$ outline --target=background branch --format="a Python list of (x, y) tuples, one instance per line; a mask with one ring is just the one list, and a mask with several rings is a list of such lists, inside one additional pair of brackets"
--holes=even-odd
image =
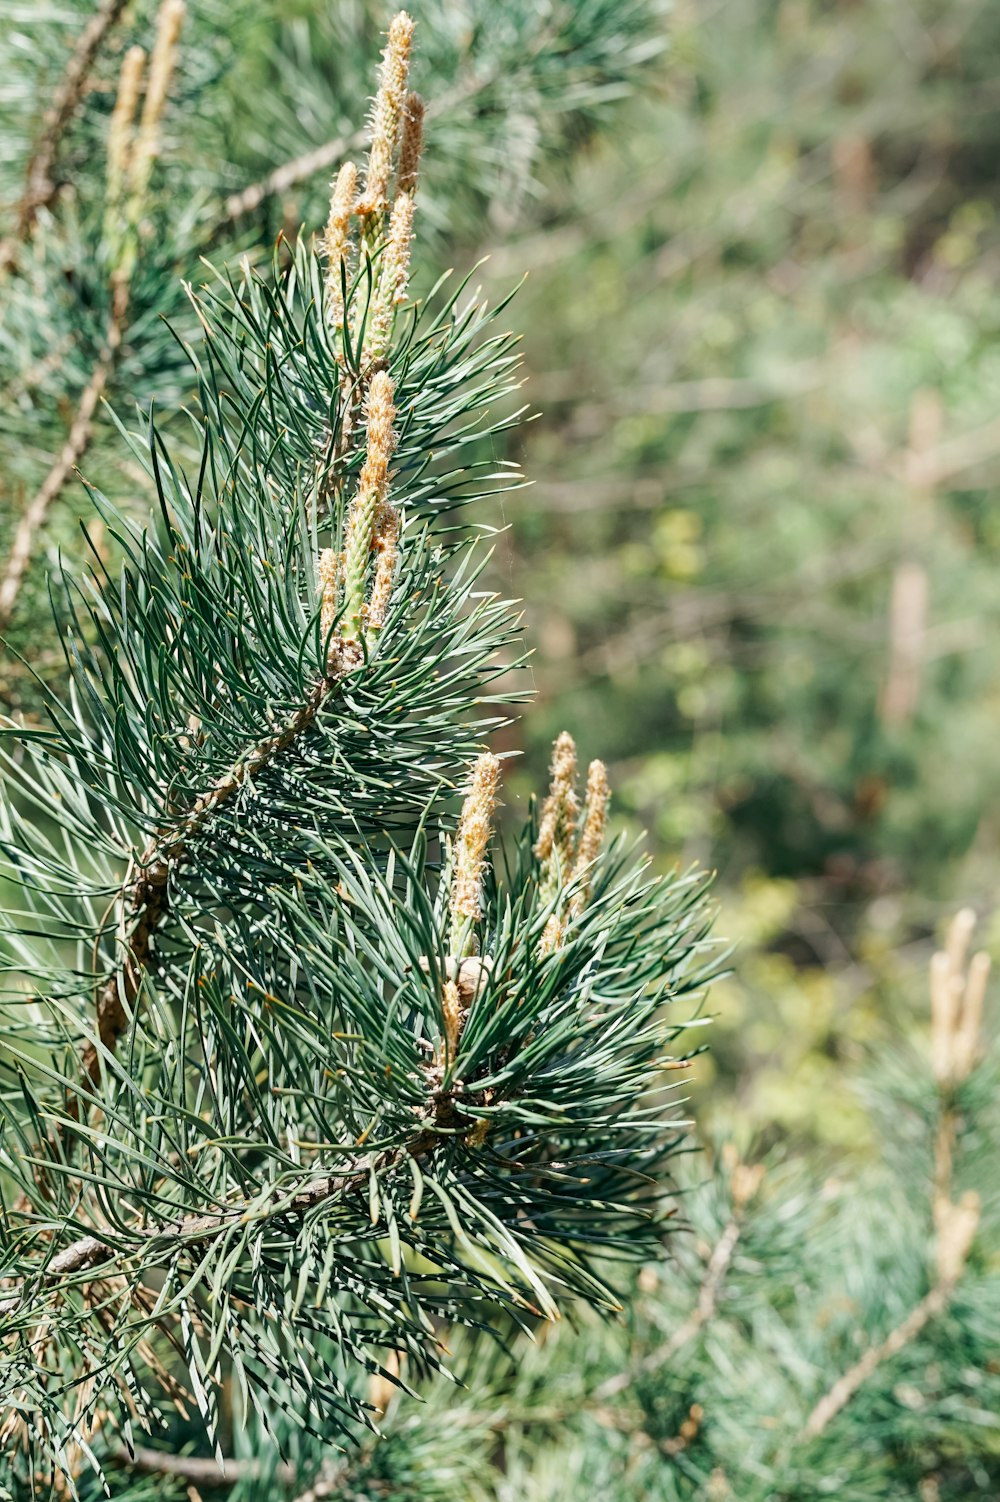
[(36, 221), (39, 209), (49, 205), (54, 199), (57, 189), (53, 171), (61, 139), (82, 98), (90, 71), (102, 43), (124, 9), (126, 0), (103, 0), (81, 33), (42, 123), (41, 131), (27, 169), (25, 190), (17, 210), (16, 228), (12, 235), (0, 242), (0, 272), (16, 261), (17, 247), (30, 233)]
[(124, 283), (119, 283), (114, 290), (112, 311), (107, 327), (104, 344), (81, 396), (65, 443), (55, 463), (19, 520), (0, 586), (0, 632), (8, 625), (30, 562), (37, 533), (44, 524), (50, 507), (58, 497), (88, 448), (93, 434), (95, 413), (115, 364), (123, 339), (128, 306), (128, 291)]

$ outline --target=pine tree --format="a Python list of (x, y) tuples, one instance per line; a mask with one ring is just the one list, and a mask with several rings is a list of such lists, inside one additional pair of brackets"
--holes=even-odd
[[(185, 417), (117, 434), (157, 500), (148, 526), (88, 484), (93, 513), (123, 559), (113, 570), (90, 534), (88, 568), (59, 567), (50, 583), (65, 667), (34, 678), (43, 716), (3, 725), (3, 875), (19, 894), (4, 916), (7, 982), (0, 1015), (0, 1144), (3, 1482), (10, 1497), (154, 1496), (223, 1484), (238, 1496), (449, 1495), (459, 1445), (440, 1406), (443, 1379), (489, 1365), (490, 1332), (509, 1344), (575, 1306), (618, 1310), (614, 1264), (653, 1253), (671, 1216), (671, 1162), (685, 1136), (675, 1100), (686, 1048), (678, 1038), (713, 965), (701, 876), (654, 878), (632, 849), (605, 840), (608, 787), (601, 763), (591, 764), (582, 803), (571, 737), (557, 741), (548, 798), (502, 855), (492, 853), (502, 763), (483, 745), (508, 718), (518, 643), (514, 608), (482, 587), (493, 500), (520, 479), (491, 455), (515, 391), (516, 341), (465, 283), (410, 295), (424, 108), (408, 87), (413, 21), (400, 13), (387, 32), (365, 166), (340, 166), (323, 235), (278, 248), (271, 267), (219, 274), (192, 299), (202, 338), (183, 347), (199, 397)], [(109, 135), (111, 316), (131, 291), (153, 146), (181, 8), (167, 5), (139, 107), (141, 57), (125, 54)], [(432, 1392), (431, 1412), (381, 1446), (370, 1439), (391, 1388)]]

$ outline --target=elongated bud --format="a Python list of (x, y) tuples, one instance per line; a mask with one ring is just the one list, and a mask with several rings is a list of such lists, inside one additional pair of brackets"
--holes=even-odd
[(329, 327), (336, 329), (342, 328), (344, 319), (342, 273), (344, 269), (350, 272), (351, 245), (349, 227), (356, 196), (358, 172), (354, 163), (348, 161), (340, 169), (332, 187), (329, 214), (322, 242), (322, 248), (327, 258), (326, 295), (326, 310)]
[(579, 813), (579, 803), (576, 789), (577, 767), (577, 754), (575, 742), (569, 732), (562, 732), (555, 741), (550, 771), (550, 791), (543, 805), (535, 851), (539, 860), (548, 861), (555, 857), (562, 861), (567, 876), (572, 857), (576, 823)]
[[(454, 1059), (469, 1010), (487, 987), (492, 970), (492, 961), (488, 957), (447, 955), (444, 959), (446, 973), (449, 978), (444, 982), (441, 995), (442, 1015), (444, 1025), (442, 1045), (435, 1049), (434, 1059), (436, 1065), (444, 1067), (450, 1059)], [(431, 968), (430, 960), (421, 956), (420, 967), (427, 973)]]
[(572, 909), (576, 914), (585, 906), (590, 892), (592, 867), (601, 852), (606, 828), (608, 804), (610, 796), (606, 768), (603, 762), (594, 759), (589, 765), (583, 829), (581, 833), (572, 878), (578, 884), (572, 900)]
[(387, 498), (390, 460), (395, 447), (393, 385), (388, 373), (381, 371), (375, 374), (369, 387), (367, 405), (367, 451), (357, 490), (348, 515), (345, 537), (344, 564), (344, 633), (346, 640), (358, 639), (364, 611), (364, 595), (368, 563), (375, 531), (376, 521)]
[(367, 364), (384, 356), (388, 350), (395, 310), (398, 304), (405, 301), (408, 281), (415, 204), (412, 195), (404, 194), (395, 200), (390, 221), (389, 235), (382, 256), (378, 285), (366, 328), (363, 350), (363, 363)]
[[(464, 803), (455, 842), (455, 859), (451, 897), (452, 931), (457, 937), (467, 934), (468, 926), (479, 921), (481, 914), (481, 883), (487, 848), (492, 830), (492, 818), (496, 803), (500, 766), (498, 759), (490, 753), (485, 753), (477, 759), (473, 769), (471, 788)], [(467, 952), (463, 943), (452, 943), (455, 954)]]
[(585, 820), (577, 855), (577, 870), (583, 870), (594, 862), (601, 852), (606, 827), (608, 806), (610, 794), (605, 764), (598, 759), (589, 764), (585, 809)]
[(932, 956), (930, 967), (930, 983), (932, 1010), (932, 1053), (935, 1076), (939, 1084), (944, 1085), (950, 1081), (952, 1073), (952, 1041), (958, 1016), (960, 997), (955, 985), (953, 973), (948, 954), (942, 950)]
[(117, 260), (116, 250), (122, 239), (125, 189), (134, 138), (134, 126), (146, 57), (144, 49), (134, 45), (124, 54), (115, 105), (110, 119), (107, 142), (107, 176), (104, 232), (106, 242), (112, 249), (112, 259)]
[(400, 526), (399, 511), (388, 502), (383, 507), (378, 521), (374, 546), (378, 554), (375, 576), (367, 608), (367, 626), (370, 633), (378, 632), (383, 628), (391, 597), (398, 558), (398, 545)]
[(394, 387), (392, 379), (386, 371), (376, 372), (369, 387), (367, 403), (367, 436), (366, 457), (359, 481), (359, 489), (377, 491), (382, 501), (388, 478), (388, 467), (395, 448), (396, 437), (393, 428), (396, 412), (394, 401)]
[(463, 1017), (459, 989), (455, 980), (447, 980), (444, 984), (442, 994), (442, 1008), (445, 1038), (448, 1057), (453, 1059), (457, 1051)]
[(183, 0), (164, 0), (158, 13), (156, 39), (151, 57), (149, 79), (137, 140), (129, 171), (129, 185), (132, 196), (132, 215), (137, 220), (141, 215), (153, 162), (159, 150), (160, 124), (165, 107), (176, 60), (177, 45), (186, 8)]
[(390, 223), (389, 236), (383, 263), (382, 280), (392, 305), (397, 305), (406, 299), (408, 285), (415, 202), (411, 193), (399, 194), (394, 203)]
[(949, 927), (945, 948), (932, 956), (930, 968), (930, 985), (932, 1009), (932, 1060), (936, 1080), (941, 1087), (948, 1088), (962, 1083), (974, 1069), (980, 1044), (980, 1032), (985, 992), (990, 970), (990, 958), (982, 952), (973, 955), (966, 969), (966, 958), (976, 919), (972, 909), (962, 909), (955, 917)]
[(127, 171), (146, 55), (141, 46), (129, 47), (123, 59), (115, 105), (110, 120), (107, 147), (109, 180), (113, 172), (121, 180)]
[(365, 218), (383, 213), (388, 203), (388, 192), (400, 122), (406, 99), (409, 61), (414, 25), (412, 19), (404, 12), (399, 12), (391, 22), (380, 70), (379, 89), (374, 103), (371, 126), (371, 139), (363, 194), (357, 205), (357, 212)]
[(426, 109), (425, 101), (418, 93), (412, 92), (406, 98), (403, 116), (399, 163), (396, 188), (397, 195), (415, 193), (423, 145), (424, 121)]
[(564, 922), (558, 913), (552, 913), (547, 921), (539, 946), (539, 953), (543, 956), (553, 952), (561, 946), (564, 930)]
[(318, 562), (318, 569), (321, 591), (320, 632), (328, 660), (328, 671), (335, 649), (330, 636), (337, 615), (338, 605), (338, 587), (340, 567), (340, 556), (333, 548), (321, 551)]
[(950, 966), (954, 974), (960, 974), (975, 926), (976, 918), (974, 910), (970, 908), (963, 908), (953, 918), (947, 934), (945, 949)]
[[(401, 1368), (400, 1354), (395, 1350), (389, 1350), (382, 1358), (383, 1370), (371, 1374), (368, 1384), (368, 1401), (378, 1417), (384, 1414), (393, 1398), (399, 1390), (399, 1386), (391, 1379), (399, 1376)], [(313, 1493), (318, 1497), (322, 1493)]]
[(936, 1245), (936, 1259), (939, 1283), (950, 1286), (957, 1282), (963, 1271), (978, 1228), (981, 1212), (980, 1196), (974, 1191), (966, 1191), (956, 1204), (941, 1202), (935, 1208), (937, 1238)]
[(755, 1196), (764, 1180), (766, 1169), (763, 1163), (747, 1163), (738, 1160), (732, 1166), (730, 1178), (733, 1205), (736, 1210), (743, 1210)]
[(953, 1041), (952, 1059), (953, 1073), (957, 1082), (966, 1079), (975, 1066), (980, 1047), (980, 1036), (986, 987), (991, 968), (991, 959), (985, 952), (979, 952), (972, 956), (969, 966), (962, 1009)]

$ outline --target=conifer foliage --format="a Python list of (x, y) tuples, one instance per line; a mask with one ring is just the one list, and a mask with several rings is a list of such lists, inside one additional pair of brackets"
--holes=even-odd
[[(489, 1496), (555, 1502), (598, 1494), (622, 1502), (812, 1502), (824, 1496), (858, 1502), (982, 1502), (1000, 1495), (1000, 1302), (997, 1298), (1000, 1222), (996, 1168), (1000, 1090), (995, 998), (988, 995), (989, 956), (971, 950), (976, 916), (967, 908), (952, 919), (930, 964), (930, 1026), (927, 1038), (900, 1037), (868, 1054), (858, 1083), (873, 1133), (872, 1150), (862, 1164), (818, 1161), (787, 1143), (768, 1149), (730, 1137), (683, 1175), (691, 1234), (674, 1238), (665, 1256), (639, 1270), (623, 1321), (560, 1329), (540, 1348), (496, 1364), (470, 1401), (470, 1444), (480, 1443), (480, 1468), (503, 1452), (492, 1473)], [(407, 1401), (397, 1398), (397, 1428)]]
[[(329, 171), (365, 143), (361, 100), (371, 92), (371, 62), (390, 12), (380, 0), (335, 5), (277, 0), (0, 0), (0, 459), (0, 627), (10, 647), (0, 655), (0, 696), (30, 714), (38, 700), (9, 648), (23, 652), (50, 681), (60, 676), (61, 654), (48, 626), (47, 577), (60, 551), (75, 554), (78, 520), (89, 513), (74, 468), (145, 517), (153, 501), (105, 411), (156, 402), (176, 451), (177, 427), (168, 421), (191, 397), (190, 367), (179, 338), (198, 331), (184, 288), (206, 258), (216, 267), (268, 258), (269, 245), (322, 223)], [(541, 8), (534, 1), (414, 0), (421, 31), (420, 75), (432, 81), (426, 111), (435, 146), (421, 185), (422, 287), (430, 284), (443, 254), (483, 243), (484, 226), (511, 225), (532, 212), (545, 164), (578, 152), (664, 41), (657, 21), (662, 0), (561, 0)]]
[[(88, 1495), (161, 1495), (139, 1473), (150, 1465), (185, 1485), (249, 1476), (318, 1498), (354, 1463), (377, 1467), (378, 1448), (351, 1448), (378, 1415), (371, 1382), (412, 1387), (448, 1365), (453, 1329), (515, 1331), (579, 1302), (614, 1309), (608, 1266), (659, 1245), (681, 1126), (673, 1103), (680, 1027), (707, 977), (704, 882), (695, 876), (654, 880), (630, 850), (604, 844), (608, 789), (601, 763), (591, 765), (582, 805), (572, 739), (559, 738), (549, 799), (502, 858), (493, 853), (502, 765), (484, 744), (509, 711), (499, 678), (518, 651), (516, 613), (480, 585), (492, 500), (519, 478), (489, 456), (515, 383), (516, 341), (464, 285), (415, 302), (409, 294), (425, 108), (407, 84), (414, 25), (403, 13), (391, 22), (371, 118), (367, 164), (339, 169), (323, 236), (194, 298), (204, 338), (188, 351), (200, 395), (186, 439), (167, 439), (151, 415), (142, 434), (120, 433), (157, 494), (159, 516), (143, 528), (94, 488), (93, 507), (124, 558), (113, 576), (95, 547), (89, 574), (62, 572), (51, 588), (66, 654), (62, 686), (39, 682), (45, 721), (3, 725), (2, 873), (21, 895), (5, 918), (6, 984), (0, 1016), (0, 1281), (3, 1483), (11, 1496)], [(141, 125), (124, 169), (142, 188)], [(232, 1445), (249, 1447), (255, 1470), (224, 1465)], [(427, 1473), (447, 1479), (447, 1443)]]

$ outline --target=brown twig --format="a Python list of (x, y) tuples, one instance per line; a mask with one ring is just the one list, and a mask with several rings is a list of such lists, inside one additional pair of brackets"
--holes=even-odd
[[(217, 1233), (237, 1225), (302, 1214), (320, 1204), (369, 1186), (371, 1172), (395, 1167), (407, 1157), (423, 1157), (439, 1139), (435, 1134), (424, 1131), (403, 1147), (387, 1149), (373, 1160), (370, 1156), (349, 1160), (344, 1173), (314, 1176), (263, 1205), (245, 1198), (218, 1211), (189, 1215), (155, 1225), (136, 1228), (134, 1244), (120, 1246), (111, 1232), (86, 1234), (62, 1249), (38, 1273), (47, 1284), (123, 1261), (134, 1255), (138, 1245), (154, 1247), (159, 1243), (173, 1247), (178, 1244), (195, 1245), (209, 1240)], [(0, 1315), (9, 1315), (18, 1309), (22, 1296), (16, 1291), (0, 1301)]]
[(231, 195), (223, 201), (219, 216), (214, 227), (216, 232), (225, 225), (255, 211), (265, 199), (284, 193), (308, 178), (338, 162), (347, 152), (355, 149), (365, 141), (365, 130), (358, 130), (352, 134), (335, 138), (281, 165), (262, 179)]
[[(123, 1448), (118, 1452), (117, 1458), (120, 1464), (143, 1473), (169, 1475), (199, 1486), (218, 1488), (244, 1481), (259, 1479), (265, 1472), (261, 1461), (227, 1458), (221, 1462), (213, 1458), (178, 1455), (141, 1446), (134, 1446), (131, 1452)], [(289, 1463), (280, 1463), (273, 1473), (273, 1480), (283, 1485), (292, 1483), (296, 1480), (295, 1468)]]
[(44, 523), (50, 506), (57, 498), (90, 444), (95, 414), (122, 345), (128, 307), (128, 289), (122, 281), (115, 286), (105, 341), (82, 394), (64, 446), (41, 486), (25, 510), (18, 524), (0, 588), (0, 631), (8, 625), (31, 557), (35, 536)]
[(305, 701), (281, 732), (259, 743), (192, 805), (179, 827), (153, 840), (137, 861), (138, 875), (130, 878), (123, 887), (121, 905), (133, 920), (125, 941), (125, 955), (120, 965), (102, 986), (97, 997), (97, 1028), (99, 1043), (87, 1042), (81, 1057), (81, 1070), (85, 1086), (94, 1085), (99, 1077), (101, 1049), (113, 1053), (129, 1022), (129, 1010), (135, 1001), (152, 955), (153, 936), (169, 909), (168, 881), (172, 871), (184, 860), (193, 838), (225, 803), (310, 727), (327, 698), (341, 679), (328, 675), (317, 682)]
[(637, 1373), (646, 1374), (658, 1370), (684, 1348), (713, 1317), (717, 1308), (720, 1291), (737, 1246), (741, 1229), (739, 1221), (735, 1217), (729, 1220), (710, 1255), (694, 1308), (665, 1343), (646, 1356), (636, 1368), (615, 1374), (596, 1389), (594, 1396), (598, 1401), (614, 1396), (628, 1388), (634, 1380)]
[(57, 186), (53, 178), (53, 168), (61, 139), (82, 98), (90, 71), (102, 42), (124, 8), (125, 0), (101, 0), (101, 3), (81, 33), (43, 120), (40, 135), (28, 164), (25, 189), (18, 207), (16, 227), (13, 234), (0, 243), (0, 272), (14, 263), (18, 245), (29, 235), (37, 219), (38, 210), (49, 205), (55, 197)]
[(866, 1352), (853, 1367), (840, 1377), (814, 1407), (803, 1429), (801, 1438), (806, 1441), (818, 1437), (877, 1369), (900, 1352), (917, 1337), (931, 1319), (943, 1313), (952, 1295), (954, 1285), (937, 1283), (886, 1339)]
[(658, 1371), (692, 1340), (713, 1319), (718, 1307), (720, 1293), (741, 1236), (745, 1211), (759, 1190), (765, 1175), (765, 1164), (743, 1162), (730, 1144), (721, 1153), (722, 1162), (728, 1172), (731, 1197), (731, 1208), (729, 1218), (709, 1255), (693, 1309), (663, 1345), (647, 1355), (637, 1367), (613, 1376), (596, 1389), (594, 1396), (598, 1400), (613, 1396), (627, 1388), (637, 1375)]

